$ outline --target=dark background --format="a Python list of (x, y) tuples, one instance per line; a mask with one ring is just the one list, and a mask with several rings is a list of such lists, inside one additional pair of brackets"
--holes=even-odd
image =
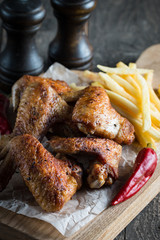
[[(143, 51), (145, 49), (151, 45), (156, 44), (160, 42), (160, 0), (97, 0), (97, 6), (90, 19), (89, 24), (89, 38), (92, 45), (94, 49), (94, 54), (93, 65), (95, 70), (97, 64), (104, 64), (110, 66), (115, 66), (116, 63), (121, 60), (127, 63), (131, 61), (135, 61)], [(40, 54), (44, 57), (45, 61), (47, 58), (48, 45), (54, 37), (56, 32), (57, 25), (56, 20), (53, 15), (53, 10), (50, 4), (50, 0), (42, 0), (47, 13), (45, 20), (44, 20), (41, 28), (37, 35), (37, 43)]]
[[(119, 61), (123, 61), (126, 63), (131, 62), (135, 62), (144, 49), (154, 44), (160, 43), (160, 0), (98, 0), (97, 6), (90, 19), (89, 24), (89, 38), (94, 50), (93, 69), (96, 70), (96, 64), (102, 64), (110, 66), (114, 66)], [(116, 240), (160, 240), (160, 194), (117, 236)], [(40, 55), (44, 58), (45, 64), (47, 61), (48, 45), (55, 36), (57, 25), (55, 17), (54, 19), (52, 8), (49, 0), (42, 0), (47, 13), (46, 17), (39, 32), (37, 33), (36, 38), (37, 45)], [(2, 49), (5, 41), (5, 34), (3, 31), (3, 39)]]

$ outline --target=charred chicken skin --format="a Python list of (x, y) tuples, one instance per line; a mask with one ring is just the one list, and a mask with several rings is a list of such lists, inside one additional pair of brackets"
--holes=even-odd
[(112, 140), (95, 138), (62, 138), (56, 137), (49, 141), (54, 152), (56, 152), (66, 154), (76, 154), (80, 152), (86, 153), (90, 153), (96, 155), (97, 157), (96, 161), (92, 164), (91, 165), (89, 169), (89, 175), (87, 180), (90, 187), (93, 188), (99, 188), (106, 183), (111, 184), (113, 181), (113, 179), (117, 179), (118, 175), (118, 167), (121, 156), (122, 148), (120, 145), (113, 141)]
[(42, 83), (47, 82), (50, 86), (52, 88), (60, 95), (63, 93), (72, 91), (71, 90), (71, 89), (66, 82), (58, 80), (53, 80), (49, 78), (44, 78), (36, 76), (24, 75), (13, 85), (12, 90), (12, 101), (13, 109), (15, 110), (17, 109), (21, 98), (24, 91), (27, 87), (33, 83), (37, 82)]
[(28, 86), (24, 92), (22, 97), (20, 103), (18, 110), (15, 126), (13, 132), (14, 135), (19, 135), (27, 133), (31, 134), (38, 139), (43, 136), (51, 126), (55, 122), (63, 121), (70, 111), (70, 107), (67, 104), (47, 82), (35, 82)]
[(27, 87), (33, 83), (37, 82), (38, 83), (43, 83), (45, 82), (49, 84), (51, 88), (53, 88), (57, 93), (59, 95), (67, 102), (73, 102), (75, 101), (82, 95), (83, 91), (73, 91), (66, 82), (59, 80), (54, 80), (50, 78), (46, 78), (35, 76), (25, 75), (22, 77), (13, 85), (12, 90), (12, 104), (14, 111), (18, 108), (19, 103), (24, 91)]
[(12, 161), (16, 163), (20, 170), (20, 172), (26, 184), (33, 195), (35, 199), (42, 208), (43, 209), (48, 212), (53, 212), (61, 209), (66, 202), (70, 199), (81, 186), (82, 170), (78, 165), (69, 160), (65, 160), (57, 159), (43, 147), (41, 143), (37, 139), (30, 135), (26, 134), (24, 135), (18, 136), (11, 140), (9, 153), (12, 158)]
[(132, 124), (125, 118), (124, 118), (118, 113), (116, 111), (111, 105), (109, 98), (106, 92), (102, 87), (91, 86), (86, 88), (83, 95), (79, 99), (76, 103), (73, 111), (72, 120), (73, 122), (77, 123), (78, 128), (85, 134), (90, 134), (106, 138), (112, 139), (121, 144), (131, 144), (134, 140), (135, 136), (134, 135), (134, 128)]
[[(30, 134), (39, 139), (43, 137), (51, 126), (55, 123), (53, 122), (63, 121), (66, 115), (68, 115), (70, 108), (67, 104), (56, 92), (47, 82), (35, 82), (28, 86), (25, 90), (21, 98), (18, 110), (15, 126), (13, 130), (12, 137), (19, 135), (26, 134)], [(6, 186), (14, 171), (12, 168), (12, 170), (8, 172), (8, 168), (9, 161), (7, 155), (9, 148), (8, 144), (0, 153), (0, 159), (4, 159), (0, 166), (0, 190), (2, 191)], [(10, 175), (3, 179), (6, 170)]]

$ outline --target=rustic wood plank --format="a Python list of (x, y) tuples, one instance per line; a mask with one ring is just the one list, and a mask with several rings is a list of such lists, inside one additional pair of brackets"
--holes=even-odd
[(35, 239), (31, 237), (13, 228), (7, 226), (3, 224), (0, 224), (0, 234), (1, 232), (0, 236), (1, 234), (0, 240), (9, 240), (13, 239), (20, 240), (33, 240)]
[(143, 239), (147, 240), (156, 239), (160, 239), (160, 223), (159, 219), (160, 209), (160, 199), (159, 194), (146, 208), (144, 212), (143, 210), (140, 216), (139, 214), (135, 220), (134, 220), (127, 226), (126, 231), (126, 240), (135, 239)]

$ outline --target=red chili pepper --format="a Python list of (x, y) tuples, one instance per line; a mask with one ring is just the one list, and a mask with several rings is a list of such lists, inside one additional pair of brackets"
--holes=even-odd
[(113, 200), (112, 199), (111, 205), (115, 205), (126, 200), (136, 194), (145, 184), (150, 178), (154, 172), (157, 165), (157, 155), (155, 151), (151, 148), (147, 147), (149, 148), (143, 148), (138, 154), (135, 162), (134, 169), (133, 173), (125, 184), (121, 189), (119, 193), (117, 194)]
[(0, 134), (7, 134), (11, 133), (11, 129), (9, 124), (6, 118), (6, 111), (9, 105), (9, 101), (7, 97), (2, 94), (0, 94)]

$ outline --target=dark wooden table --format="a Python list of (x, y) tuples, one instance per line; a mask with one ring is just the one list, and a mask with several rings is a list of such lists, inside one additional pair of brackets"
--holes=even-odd
[[(122, 61), (126, 63), (131, 62), (135, 62), (143, 50), (154, 44), (160, 43), (160, 1), (158, 0), (99, 0), (96, 9), (92, 15), (89, 24), (89, 37), (94, 49), (93, 70), (96, 70), (96, 64), (102, 64), (110, 66), (114, 66), (118, 61)], [(160, 238), (160, 193), (118, 236), (117, 236), (115, 240), (159, 240)], [(39, 52), (45, 60), (46, 68), (47, 66), (47, 57), (48, 45), (55, 35), (56, 29), (56, 21), (52, 13), (52, 9), (50, 5), (50, 1), (42, 0), (47, 12), (47, 15), (38, 34), (36, 39)]]

